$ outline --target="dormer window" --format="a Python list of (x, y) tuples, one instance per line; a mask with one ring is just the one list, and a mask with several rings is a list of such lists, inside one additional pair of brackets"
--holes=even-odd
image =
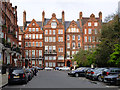
[(35, 24), (36, 23), (31, 24), (34, 26)]
[(91, 22), (88, 22), (88, 26), (91, 26)]
[(56, 22), (52, 22), (51, 25), (52, 28), (56, 28), (57, 27), (57, 23)]
[(54, 18), (52, 21), (56, 21)]
[(98, 23), (96, 22), (95, 21), (94, 26), (98, 26)]

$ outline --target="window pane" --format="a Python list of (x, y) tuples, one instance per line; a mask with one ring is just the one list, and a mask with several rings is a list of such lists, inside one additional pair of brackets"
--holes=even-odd
[(40, 34), (40, 39), (42, 39), (42, 34)]
[(36, 42), (36, 46), (38, 47), (38, 42)]
[(70, 48), (70, 43), (67, 43), (67, 48)]
[(49, 32), (50, 36), (52, 33), (52, 31), (50, 29)]
[(36, 39), (38, 39), (38, 34), (36, 34)]
[(33, 28), (33, 31), (35, 31), (35, 28)]
[(80, 40), (80, 35), (78, 35), (78, 40)]
[(85, 36), (85, 42), (87, 42), (87, 36)]
[(68, 34), (67, 36), (67, 40), (69, 40), (70, 39)]
[(86, 35), (87, 33), (87, 29), (86, 28), (84, 32), (85, 32)]
[(36, 28), (37, 33), (39, 30), (39, 28)]
[(49, 42), (52, 42), (52, 37), (49, 37)]
[(73, 35), (72, 38), (72, 40), (75, 40), (75, 35)]
[(88, 22), (88, 26), (91, 26), (91, 22)]
[(56, 42), (56, 37), (53, 37), (53, 42)]
[(42, 47), (42, 42), (40, 42), (40, 47)]
[(48, 30), (45, 30), (45, 34), (48, 34)]
[(45, 42), (48, 42), (48, 37), (45, 37)]
[(88, 29), (88, 34), (92, 34), (92, 29)]
[(35, 34), (33, 34), (33, 39), (35, 39)]
[(79, 42), (78, 44), (78, 48), (80, 48), (81, 47)]
[(53, 30), (53, 35), (55, 35), (55, 30)]
[(31, 28), (29, 28), (29, 32), (31, 32)]

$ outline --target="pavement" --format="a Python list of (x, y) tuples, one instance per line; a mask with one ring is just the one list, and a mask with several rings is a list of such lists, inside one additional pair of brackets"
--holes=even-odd
[(7, 88), (5, 89), (10, 88), (21, 88), (19, 89), (26, 88), (30, 88), (28, 89), (33, 88), (119, 88), (116, 86), (109, 86), (101, 82), (96, 81), (92, 81), (85, 78), (86, 77), (81, 77), (75, 78), (77, 77), (71, 77), (67, 75), (67, 72), (63, 71), (39, 71), (37, 74), (37, 76), (33, 77), (33, 79), (26, 84), (22, 84), (10, 85), (5, 86), (4, 89)]
[(8, 84), (8, 72), (5, 74), (0, 74), (0, 89)]

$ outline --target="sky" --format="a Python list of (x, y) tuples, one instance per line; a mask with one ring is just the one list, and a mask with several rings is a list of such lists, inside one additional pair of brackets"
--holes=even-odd
[(107, 18), (107, 16), (117, 12), (118, 10), (118, 1), (120, 1), (120, 0), (10, 0), (10, 2), (11, 2), (13, 6), (17, 6), (18, 16), (18, 25), (21, 26), (23, 25), (23, 13), (24, 9), (26, 11), (26, 15), (27, 21), (32, 21), (30, 20), (35, 19), (37, 21), (41, 21), (42, 19), (42, 12), (44, 9), (45, 13), (45, 18), (51, 18), (53, 12), (54, 13), (55, 13), (57, 18), (61, 18), (63, 16), (61, 16), (63, 9), (65, 13), (65, 19), (66, 21), (70, 21), (79, 19), (79, 12), (83, 11), (83, 17), (89, 17), (92, 13), (95, 14), (96, 17), (98, 17), (98, 14), (100, 10), (103, 14), (103, 22), (106, 16)]

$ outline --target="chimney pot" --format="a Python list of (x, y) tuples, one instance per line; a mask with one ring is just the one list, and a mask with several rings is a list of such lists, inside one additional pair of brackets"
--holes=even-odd
[(82, 19), (82, 15), (83, 15), (81, 11), (80, 14), (79, 18)]

